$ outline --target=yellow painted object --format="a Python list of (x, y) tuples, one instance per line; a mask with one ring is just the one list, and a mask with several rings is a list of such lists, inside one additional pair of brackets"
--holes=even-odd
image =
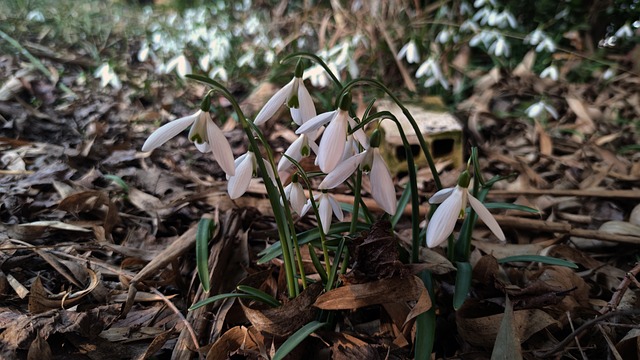
[[(450, 160), (455, 168), (463, 166), (462, 137), (462, 125), (453, 115), (445, 111), (428, 110), (425, 106), (413, 105), (404, 105), (416, 122), (436, 162)], [(392, 174), (396, 174), (407, 171), (407, 164), (406, 160), (408, 151), (413, 154), (416, 166), (421, 167), (428, 166), (425, 156), (421, 150), (418, 138), (413, 128), (398, 106), (390, 100), (383, 99), (376, 102), (377, 111), (388, 111), (396, 116), (400, 123), (410, 145), (408, 150), (404, 146), (395, 122), (387, 120), (383, 121), (380, 126), (384, 136), (380, 148)]]

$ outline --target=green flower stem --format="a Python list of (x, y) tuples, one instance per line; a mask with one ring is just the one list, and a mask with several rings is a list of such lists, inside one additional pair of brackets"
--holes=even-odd
[(362, 171), (359, 167), (356, 171), (356, 177), (354, 187), (354, 197), (353, 210), (350, 229), (350, 233), (352, 234), (356, 232), (357, 223), (359, 216), (359, 207), (361, 199), (361, 189), (362, 175)]
[[(289, 55), (283, 58), (280, 63), (283, 64), (295, 58), (306, 58), (316, 63), (324, 68), (324, 69), (331, 78), (338, 88), (342, 89), (342, 85), (338, 78), (336, 77), (328, 66), (321, 58), (316, 55), (312, 53), (306, 52), (298, 52)], [(340, 99), (340, 97), (337, 98)]]
[[(411, 263), (419, 263), (420, 236), (419, 221), (420, 216), (419, 213), (419, 203), (417, 183), (417, 173), (412, 153), (407, 151), (407, 161), (409, 177), (411, 206), (412, 212), (412, 246)], [(402, 140), (403, 144), (407, 149), (410, 147), (408, 141), (400, 123), (396, 117), (391, 113), (387, 111), (383, 111), (371, 115), (376, 118), (387, 118), (395, 122)]]
[[(280, 182), (276, 175), (279, 188), (275, 186), (267, 174), (266, 167), (263, 161), (257, 161), (258, 166), (263, 175), (263, 179), (274, 214), (279, 235), (282, 246), (283, 258), (285, 269), (288, 293), (289, 297), (293, 298), (297, 296), (299, 292), (297, 284), (294, 263), (291, 251), (291, 244), (289, 241), (291, 234), (290, 229), (286, 224), (287, 219), (285, 210), (286, 206), (280, 206), (279, 202), (284, 193)], [(252, 123), (247, 120), (234, 97), (231, 94), (223, 85), (216, 81), (205, 76), (191, 74), (186, 76), (212, 86), (216, 90), (220, 92), (233, 106), (239, 121), (248, 138), (250, 147), (255, 154), (261, 154), (260, 149), (257, 143), (252, 130)], [(276, 174), (273, 158), (268, 146), (265, 147), (270, 164)], [(261, 134), (257, 130), (257, 134)]]
[(400, 108), (409, 121), (414, 131), (426, 158), (434, 179), (434, 181), (438, 190), (442, 189), (442, 185), (432, 156), (430, 150), (425, 141), (415, 120), (407, 109), (393, 93), (383, 84), (380, 81), (372, 79), (355, 79), (343, 86), (342, 92), (344, 93), (348, 91), (353, 87), (361, 83), (372, 85), (386, 93)]
[(319, 230), (320, 240), (325, 261), (325, 265), (327, 274), (331, 273), (331, 264), (329, 256), (328, 249), (326, 243), (326, 235), (321, 227), (322, 222), (321, 221), (318, 210), (313, 194), (311, 183), (306, 173), (300, 164), (296, 160), (285, 154), (282, 154), (297, 168), (299, 176), (303, 179), (307, 188), (309, 192), (309, 197), (311, 205), (317, 221), (320, 226)]

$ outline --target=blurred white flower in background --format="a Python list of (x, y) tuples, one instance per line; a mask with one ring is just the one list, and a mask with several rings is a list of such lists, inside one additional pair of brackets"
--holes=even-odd
[(45, 18), (41, 11), (37, 10), (33, 10), (26, 14), (26, 20), (29, 21), (44, 22), (45, 20)]
[(540, 74), (540, 78), (549, 78), (555, 81), (559, 80), (558, 79), (558, 70), (556, 66), (554, 65), (550, 65), (550, 66), (544, 69)]
[(100, 86), (105, 87), (109, 85), (117, 90), (121, 89), (122, 85), (119, 78), (115, 73), (108, 63), (104, 63), (96, 69), (94, 73), (94, 77), (100, 79)]
[(184, 78), (188, 74), (192, 73), (192, 69), (191, 65), (187, 59), (185, 55), (181, 54), (168, 61), (164, 70), (165, 73), (169, 73), (175, 69), (179, 77)]
[(525, 111), (528, 117), (535, 119), (541, 117), (545, 112), (549, 114), (556, 119), (558, 118), (558, 113), (554, 107), (546, 103), (546, 102), (542, 100), (529, 106)]
[(425, 87), (430, 87), (439, 82), (444, 89), (449, 90), (449, 83), (444, 77), (442, 72), (440, 66), (434, 57), (429, 57), (425, 62), (420, 65), (416, 72), (416, 78), (426, 77), (427, 78), (424, 84)]
[(413, 38), (402, 47), (395, 58), (400, 59), (405, 58), (408, 63), (415, 63), (419, 62), (420, 58), (419, 50)]
[(615, 36), (619, 38), (629, 38), (633, 37), (633, 32), (629, 23), (626, 23), (616, 31)]

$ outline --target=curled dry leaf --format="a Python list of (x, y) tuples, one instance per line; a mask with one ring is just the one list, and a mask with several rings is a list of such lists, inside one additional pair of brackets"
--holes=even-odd
[[(456, 323), (458, 331), (463, 340), (472, 345), (487, 348), (492, 348), (496, 340), (500, 325), (503, 320), (504, 315), (502, 312), (491, 315), (481, 315), (486, 313), (487, 309), (480, 309), (485, 306), (476, 301), (467, 300), (463, 306), (456, 314)], [(559, 324), (552, 316), (541, 310), (535, 309), (517, 310), (513, 312), (513, 325), (516, 330), (516, 334), (520, 342), (524, 342), (537, 332), (549, 326)], [(495, 304), (493, 311), (500, 311)]]
[[(322, 283), (312, 283), (295, 298), (279, 306), (274, 308), (259, 302), (251, 301), (244, 299), (239, 299), (241, 305), (245, 315), (255, 328), (266, 333), (277, 336), (285, 337), (290, 335), (309, 322), (315, 319), (316, 311), (312, 306), (323, 289)], [(271, 279), (271, 271), (267, 270), (262, 272), (250, 275), (239, 283), (239, 285), (247, 285), (259, 289), (267, 282)]]
[(87, 268), (86, 270), (90, 280), (85, 289), (74, 292), (67, 292), (54, 295), (49, 295), (45, 289), (39, 276), (36, 279), (32, 285), (30, 290), (29, 305), (29, 309), (30, 313), (35, 314), (41, 313), (52, 309), (67, 308), (79, 304), (85, 296), (91, 293), (99, 284), (99, 276), (92, 270)]
[(118, 223), (119, 219), (117, 208), (105, 192), (99, 191), (84, 191), (69, 196), (61, 201), (57, 208), (60, 210), (76, 214), (81, 212), (100, 211), (104, 212), (104, 227), (107, 234), (109, 234), (114, 225)]
[(231, 355), (249, 352), (261, 354), (265, 359), (269, 358), (266, 354), (264, 338), (256, 328), (252, 327), (236, 326), (223, 334), (213, 345), (209, 350), (206, 357), (206, 360), (224, 360), (229, 359)]
[(405, 323), (431, 308), (431, 300), (423, 283), (418, 277), (413, 276), (406, 278), (390, 278), (362, 284), (350, 284), (332, 290), (318, 297), (314, 306), (324, 310), (344, 310), (355, 309), (372, 305), (376, 305), (390, 303), (403, 303), (413, 301), (417, 303), (406, 318)]

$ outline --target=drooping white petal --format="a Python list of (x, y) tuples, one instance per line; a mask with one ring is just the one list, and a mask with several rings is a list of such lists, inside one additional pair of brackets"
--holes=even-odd
[(299, 82), (298, 91), (299, 108), (300, 116), (300, 120), (301, 122), (297, 125), (302, 125), (317, 115), (313, 99), (309, 92), (306, 88), (302, 79), (298, 78)]
[(339, 204), (337, 200), (331, 195), (328, 195), (328, 199), (331, 206), (333, 212), (338, 220), (341, 221), (344, 219), (344, 215), (342, 209)]
[(293, 210), (301, 216), (303, 212), (304, 207), (307, 201), (304, 191), (300, 183), (296, 182), (297, 183), (292, 183), (287, 186), (291, 186), (289, 198), (290, 203)]
[(471, 195), (469, 193), (468, 200), (471, 206), (485, 224), (493, 233), (497, 237), (502, 241), (506, 240), (505, 236), (499, 225), (495, 219), (485, 206), (481, 202)]
[(207, 134), (208, 142), (210, 145), (213, 156), (225, 173), (231, 176), (235, 175), (235, 170), (233, 153), (229, 143), (219, 127), (209, 118), (207, 121)]
[(271, 97), (260, 111), (253, 122), (257, 125), (260, 125), (268, 120), (279, 110), (281, 106), (285, 104), (293, 86), (295, 78), (287, 84), (282, 88), (276, 92), (273, 97)]
[(337, 165), (334, 170), (329, 173), (323, 180), (318, 187), (320, 189), (331, 189), (336, 187), (341, 184), (355, 172), (358, 167), (366, 157), (366, 152), (362, 152), (351, 157)]
[(238, 198), (244, 194), (248, 188), (253, 174), (253, 170), (255, 155), (250, 151), (237, 165), (235, 169), (235, 175), (231, 176), (228, 180), (228, 192), (231, 199), (235, 199)]
[(462, 207), (463, 195), (464, 190), (457, 186), (456, 186), (449, 196), (436, 210), (428, 224), (426, 236), (427, 247), (432, 248), (438, 246), (451, 234), (454, 228)]
[[(351, 134), (353, 135), (353, 136), (365, 149), (369, 148), (369, 143), (368, 138), (366, 134), (362, 128), (361, 128)], [(356, 127), (358, 125), (354, 119), (350, 117), (348, 117), (348, 121), (349, 125), (352, 129)]]
[[(266, 171), (267, 171), (267, 175), (271, 180), (274, 185), (276, 183), (276, 179), (275, 174), (273, 168), (270, 163), (270, 162), (263, 158), (259, 158), (263, 161)], [(263, 177), (266, 175), (262, 174)]]
[(331, 225), (332, 213), (333, 213), (331, 204), (329, 200), (328, 194), (323, 194), (319, 197), (318, 212), (318, 216), (320, 220), (323, 232), (326, 234), (328, 233)]
[(447, 198), (448, 198), (455, 188), (443, 188), (435, 193), (429, 200), (430, 205), (431, 204), (437, 204), (441, 203)]
[(198, 118), (200, 111), (192, 115), (175, 120), (168, 123), (159, 128), (150, 135), (142, 146), (142, 151), (150, 151), (160, 146), (170, 139), (174, 137), (192, 124)]
[(347, 123), (348, 114), (344, 111), (340, 110), (340, 112), (336, 117), (327, 127), (324, 133), (319, 146), (319, 152), (317, 155), (317, 161), (318, 165), (323, 172), (328, 173), (332, 171), (340, 160), (346, 143)]
[[(298, 162), (302, 159), (302, 148), (303, 148), (306, 135), (303, 134), (296, 139), (289, 147), (284, 154), (292, 158)], [(281, 172), (289, 168), (292, 164), (286, 156), (282, 156), (279, 161), (277, 171)]]
[(395, 214), (397, 205), (397, 201), (394, 184), (391, 176), (386, 164), (381, 156), (378, 148), (373, 148), (373, 158), (372, 167), (369, 175), (372, 188), (371, 192), (372, 196), (378, 205), (386, 212), (391, 215)]
[(310, 119), (306, 122), (299, 128), (296, 130), (296, 134), (301, 134), (310, 132), (319, 129), (323, 125), (327, 123), (333, 119), (337, 114), (339, 110), (335, 110), (320, 114)]

